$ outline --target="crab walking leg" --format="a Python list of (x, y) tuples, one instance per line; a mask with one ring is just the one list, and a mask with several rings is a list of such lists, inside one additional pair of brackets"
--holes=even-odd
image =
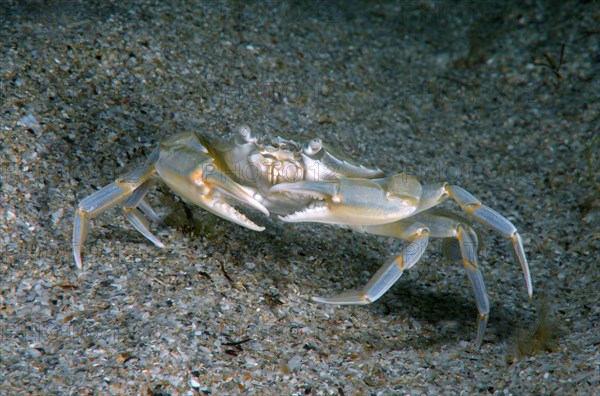
[[(147, 216), (153, 221), (157, 223), (161, 222), (160, 217), (156, 213), (147, 200), (146, 201), (145, 195), (147, 191), (155, 182), (150, 182), (146, 187), (146, 192), (141, 194), (141, 198), (137, 207)], [(153, 167), (160, 155), (160, 148), (155, 148), (147, 159), (144, 165), (146, 166)]]
[(144, 196), (140, 202), (138, 206), (139, 209), (154, 222), (159, 223), (161, 222), (161, 219), (148, 202)]
[(487, 324), (490, 310), (488, 296), (482, 275), (477, 263), (476, 251), (477, 247), (476, 242), (471, 238), (470, 233), (460, 224), (456, 230), (456, 238), (458, 239), (462, 258), (463, 264), (473, 288), (475, 295), (476, 303), (479, 314), (478, 317), (478, 327), (476, 341), (476, 348), (479, 349), (481, 345)]
[[(125, 202), (122, 209), (125, 216), (138, 231), (159, 248), (164, 248), (165, 246), (149, 229), (144, 219), (137, 210), (137, 208), (142, 202), (150, 187), (154, 186), (154, 180), (150, 179), (137, 188)], [(144, 209), (142, 209), (146, 214), (148, 209), (152, 212), (150, 216), (156, 218), (158, 217), (146, 201)]]
[(511, 240), (515, 254), (521, 266), (526, 282), (529, 297), (532, 298), (533, 290), (532, 282), (528, 264), (521, 238), (515, 226), (507, 219), (492, 209), (484, 205), (472, 195), (468, 192), (460, 187), (452, 185), (446, 185), (446, 192), (453, 200), (457, 202), (466, 213), (473, 218), (506, 238)]
[[(363, 305), (373, 302), (378, 299), (393, 286), (393, 285), (400, 277), (404, 271), (410, 268), (419, 261), (428, 243), (429, 233), (427, 228), (417, 224), (413, 224), (408, 228), (399, 232), (404, 234), (407, 238), (403, 238), (411, 241), (403, 250), (399, 256), (390, 260), (380, 268), (377, 272), (362, 290), (357, 290), (345, 292), (329, 298), (313, 297), (312, 300), (317, 302), (333, 304), (348, 304)], [(369, 227), (364, 227), (365, 231)]]
[(91, 219), (111, 208), (117, 205), (131, 196), (135, 190), (147, 181), (155, 172), (154, 168), (149, 166), (145, 166), (131, 172), (125, 176), (110, 184), (88, 197), (82, 200), (78, 205), (75, 215), (73, 234), (73, 252), (75, 261), (78, 268), (82, 270), (81, 250), (83, 242), (84, 243), (88, 233)]
[(438, 209), (434, 209), (426, 213), (420, 213), (409, 219), (402, 220), (394, 223), (377, 226), (364, 227), (365, 231), (374, 234), (399, 238), (406, 238), (405, 231), (417, 224), (428, 229), (431, 238), (455, 238), (458, 242), (464, 267), (474, 291), (478, 313), (478, 326), (476, 342), (476, 348), (480, 347), (487, 324), (489, 313), (489, 301), (482, 275), (477, 263), (477, 236), (471, 227), (464, 223), (467, 219), (462, 219), (451, 212)]

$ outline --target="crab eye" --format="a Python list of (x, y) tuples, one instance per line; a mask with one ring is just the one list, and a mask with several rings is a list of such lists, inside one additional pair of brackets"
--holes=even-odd
[(311, 140), (304, 146), (303, 150), (305, 154), (311, 156), (319, 152), (322, 148), (322, 140), (318, 138), (316, 138)]
[(240, 135), (245, 141), (249, 142), (252, 140), (251, 135), (251, 131), (250, 127), (246, 125), (243, 125), (239, 127), (238, 131)]
[(268, 155), (264, 155), (262, 159), (263, 164), (266, 166), (270, 166), (276, 163), (277, 161), (277, 160), (274, 156)]

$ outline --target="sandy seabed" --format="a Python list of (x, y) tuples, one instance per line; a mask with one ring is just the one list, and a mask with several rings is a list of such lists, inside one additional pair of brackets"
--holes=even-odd
[[(55, 1), (1, 2), (0, 59), (0, 394), (109, 394), (436, 395), (440, 394), (597, 395), (600, 385), (600, 309), (598, 305), (600, 232), (600, 8), (596, 2), (520, 3), (421, 1), (399, 2), (167, 2), (127, 1), (123, 2)], [(159, 141), (178, 131), (191, 130), (217, 137), (228, 136), (244, 123), (260, 134), (285, 134), (301, 141), (316, 136), (360, 162), (391, 173), (409, 172), (425, 182), (446, 180), (462, 186), (516, 224), (523, 238), (534, 281), (534, 300), (531, 304), (509, 243), (481, 228), (480, 265), (486, 280), (492, 309), (482, 349), (473, 349), (477, 311), (462, 265), (445, 261), (440, 241), (378, 301), (366, 306), (328, 306), (312, 302), (310, 296), (324, 296), (363, 286), (382, 263), (402, 249), (399, 241), (316, 224), (290, 225), (248, 210), (250, 218), (267, 227), (263, 233), (253, 232), (180, 202), (162, 185), (149, 196), (164, 221), (151, 228), (168, 247), (158, 250), (133, 229), (115, 209), (95, 219), (84, 252), (85, 271), (76, 270), (70, 248), (74, 207), (80, 200), (142, 163)]]

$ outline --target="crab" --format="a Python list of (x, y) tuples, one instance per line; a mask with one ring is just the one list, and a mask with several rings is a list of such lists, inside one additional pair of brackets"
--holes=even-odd
[(248, 126), (240, 126), (237, 134), (227, 139), (214, 139), (195, 132), (180, 133), (159, 144), (143, 165), (82, 200), (76, 208), (73, 233), (73, 252), (76, 265), (82, 271), (81, 249), (89, 230), (91, 219), (118, 205), (133, 227), (160, 249), (165, 246), (149, 229), (144, 215), (157, 223), (161, 220), (144, 196), (160, 180), (183, 199), (225, 219), (255, 231), (265, 230), (236, 209), (234, 205), (254, 209), (266, 215), (277, 214), (281, 221), (325, 223), (348, 228), (358, 232), (398, 238), (407, 242), (400, 254), (388, 260), (362, 289), (344, 292), (328, 298), (312, 297), (313, 301), (330, 304), (369, 304), (380, 298), (403, 274), (420, 260), (431, 238), (450, 238), (459, 248), (463, 266), (473, 288), (478, 315), (475, 343), (477, 350), (481, 346), (490, 310), (489, 300), (477, 257), (478, 237), (467, 218), (437, 207), (443, 201), (451, 197), (468, 217), (486, 226), (511, 242), (516, 258), (524, 275), (528, 294), (531, 299), (533, 290), (529, 268), (521, 237), (512, 223), (497, 212), (482, 203), (463, 188), (443, 182), (423, 185), (414, 177), (404, 173), (388, 175), (378, 169), (358, 164), (337, 153), (318, 138), (301, 143), (281, 137), (255, 136)]

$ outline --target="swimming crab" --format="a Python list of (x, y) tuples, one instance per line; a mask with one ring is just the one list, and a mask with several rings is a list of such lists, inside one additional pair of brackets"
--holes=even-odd
[(76, 265), (82, 270), (81, 249), (89, 230), (90, 219), (119, 204), (125, 216), (134, 227), (160, 249), (165, 245), (150, 231), (143, 215), (158, 223), (159, 217), (144, 197), (159, 179), (183, 199), (225, 219), (256, 231), (264, 229), (234, 208), (234, 204), (258, 210), (267, 216), (274, 212), (283, 222), (311, 222), (332, 224), (365, 233), (394, 237), (408, 242), (399, 255), (388, 260), (362, 289), (345, 292), (328, 298), (312, 297), (315, 302), (333, 304), (367, 304), (377, 300), (409, 269), (419, 261), (424, 252), (430, 238), (451, 238), (458, 245), (464, 268), (473, 288), (478, 312), (478, 325), (475, 345), (480, 348), (489, 315), (489, 300), (477, 257), (478, 238), (468, 219), (435, 207), (448, 198), (454, 200), (467, 216), (491, 229), (510, 241), (525, 278), (528, 295), (532, 297), (532, 282), (521, 238), (514, 225), (504, 217), (481, 202), (463, 188), (443, 182), (423, 185), (414, 177), (403, 173), (386, 176), (381, 170), (357, 164), (338, 154), (320, 139), (308, 140), (302, 144), (280, 137), (255, 136), (247, 126), (242, 126), (234, 136), (226, 140), (213, 139), (198, 133), (189, 132), (178, 134), (161, 143), (150, 155), (142, 167), (131, 172), (82, 200), (76, 208), (73, 233), (73, 252)]

